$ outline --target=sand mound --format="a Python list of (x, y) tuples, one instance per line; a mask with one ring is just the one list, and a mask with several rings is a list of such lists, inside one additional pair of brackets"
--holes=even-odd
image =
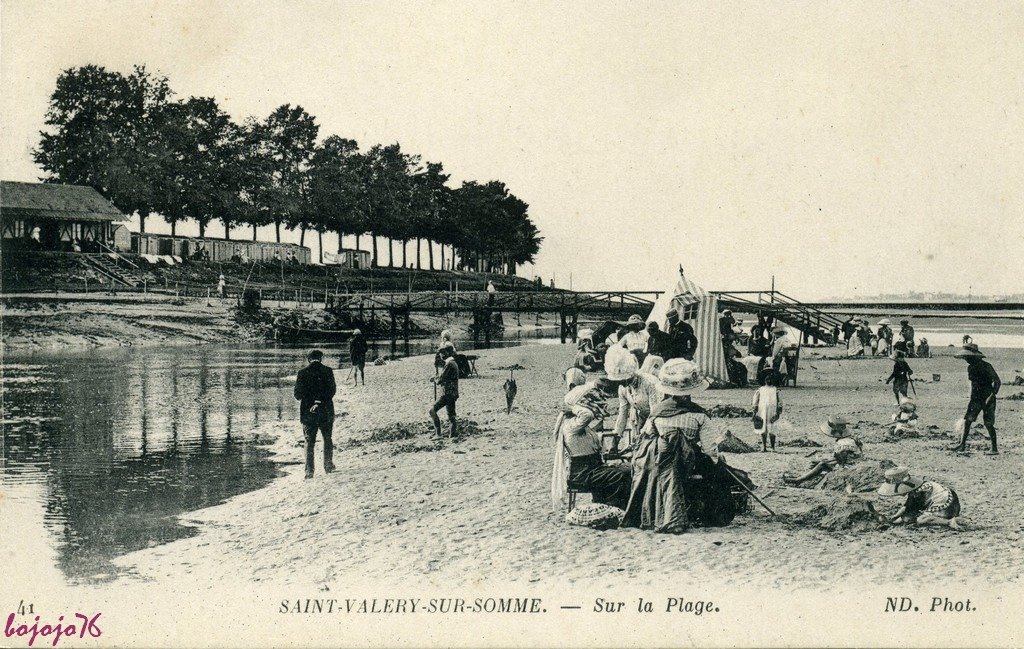
[(834, 532), (851, 532), (855, 533), (876, 531), (886, 528), (887, 524), (882, 516), (877, 513), (870, 502), (854, 497), (837, 497), (827, 504), (817, 506), (808, 511), (790, 518), (791, 523), (803, 526), (811, 526)]
[(741, 407), (733, 406), (725, 404), (718, 404), (705, 411), (709, 417), (732, 418), (752, 418), (753, 414), (752, 410)]
[(879, 486), (885, 482), (885, 471), (895, 466), (894, 462), (887, 460), (879, 461), (862, 461), (849, 466), (839, 467), (825, 475), (818, 488), (826, 490), (837, 491), (868, 492), (876, 490)]
[(757, 448), (736, 437), (732, 432), (727, 430), (725, 433), (716, 443), (718, 450), (722, 452), (739, 453), (747, 453), (756, 452)]
[(886, 436), (884, 441), (896, 442), (906, 439), (914, 439), (919, 438), (922, 436), (920, 431), (916, 427), (898, 426), (892, 426), (887, 431)]
[[(347, 442), (344, 448), (356, 448), (371, 445), (384, 445), (389, 454), (395, 455), (407, 453), (436, 451), (444, 448), (448, 444), (454, 444), (487, 432), (474, 420), (459, 418), (458, 436), (435, 438), (433, 426), (428, 422), (400, 422), (366, 431), (361, 435)], [(448, 435), (449, 424), (442, 420), (442, 435)]]
[(801, 436), (789, 440), (781, 441), (778, 445), (785, 447), (822, 447), (822, 444), (805, 436)]
[(1002, 398), (1009, 401), (1024, 401), (1024, 393), (1018, 393)]

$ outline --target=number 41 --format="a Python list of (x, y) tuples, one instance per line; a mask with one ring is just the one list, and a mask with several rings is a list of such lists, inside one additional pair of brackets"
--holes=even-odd
[(30, 615), (34, 615), (34, 604), (30, 603), (26, 606), (23, 600), (19, 600), (19, 605), (17, 609), (17, 613), (19, 616)]

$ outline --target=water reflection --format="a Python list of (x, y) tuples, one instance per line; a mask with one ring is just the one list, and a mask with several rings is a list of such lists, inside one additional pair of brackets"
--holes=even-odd
[[(118, 574), (110, 559), (125, 553), (195, 534), (195, 530), (176, 522), (175, 515), (217, 504), (235, 495), (261, 487), (279, 474), (279, 469), (247, 433), (262, 424), (296, 416), (290, 377), (305, 364), (303, 349), (244, 347), (171, 347), (6, 355), (3, 368), (3, 454), (0, 471), (6, 501), (4, 515), (41, 519), (43, 532), (9, 532), (26, 527), (9, 524), (0, 536), (0, 551), (13, 553), (29, 544), (45, 543), (53, 549), (58, 569), (71, 581), (105, 579)], [(434, 340), (413, 340), (392, 350), (390, 341), (371, 341), (370, 356), (389, 354), (407, 355), (434, 351)], [(347, 349), (327, 347), (328, 365), (347, 364)], [(493, 347), (540, 335), (532, 332), (492, 343)], [(459, 348), (470, 349), (473, 343), (464, 340)]]
[[(109, 558), (193, 533), (175, 521), (173, 515), (215, 504), (237, 494), (262, 486), (279, 473), (266, 452), (238, 433), (250, 431), (260, 422), (286, 417), (285, 396), (279, 377), (296, 371), (295, 353), (271, 350), (171, 349), (100, 351), (88, 354), (33, 355), (27, 358), (9, 357), (4, 368), (4, 488), (10, 498), (45, 496), (43, 517), (57, 550), (58, 565), (67, 577), (78, 578), (114, 573)], [(38, 539), (3, 539), (2, 543), (39, 542)], [(41, 484), (45, 489), (18, 489)]]

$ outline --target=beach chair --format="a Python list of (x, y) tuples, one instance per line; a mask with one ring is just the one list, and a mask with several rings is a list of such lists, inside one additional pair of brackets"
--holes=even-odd
[[(587, 494), (592, 493), (588, 490), (575, 488), (567, 483), (567, 498), (568, 502), (567, 512), (572, 512), (576, 505), (576, 498), (578, 494)], [(606, 432), (602, 434), (602, 447), (604, 447), (604, 441), (608, 438), (614, 437), (613, 433)], [(611, 461), (616, 462), (625, 462), (627, 459), (619, 457)], [(568, 480), (569, 469), (567, 465), (566, 468), (566, 475)], [(631, 439), (631, 431), (630, 436), (626, 439)]]
[(800, 346), (794, 346), (783, 349), (783, 359), (786, 372), (783, 376), (781, 386), (791, 385), (796, 388), (797, 382), (797, 377), (799, 366)]

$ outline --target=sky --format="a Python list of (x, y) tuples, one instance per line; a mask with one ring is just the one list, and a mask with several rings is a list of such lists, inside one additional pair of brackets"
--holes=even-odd
[[(663, 290), (681, 264), (691, 279), (711, 290), (767, 289), (774, 274), (778, 288), (796, 298), (850, 297), (913, 291), (994, 294), (1024, 292), (1024, 3), (854, 2), (701, 3), (543, 2), (51, 2), (4, 0), (0, 9), (0, 178), (31, 181), (42, 175), (30, 158), (56, 78), (62, 69), (92, 63), (127, 73), (135, 63), (168, 76), (177, 95), (214, 96), (234, 118), (263, 117), (283, 103), (299, 104), (318, 119), (322, 132), (356, 139), (362, 147), (399, 141), (404, 150), (444, 164), (454, 181), (500, 179), (526, 203), (545, 240), (536, 264), (521, 270), (579, 290)], [(168, 229), (151, 217), (147, 230)]]

